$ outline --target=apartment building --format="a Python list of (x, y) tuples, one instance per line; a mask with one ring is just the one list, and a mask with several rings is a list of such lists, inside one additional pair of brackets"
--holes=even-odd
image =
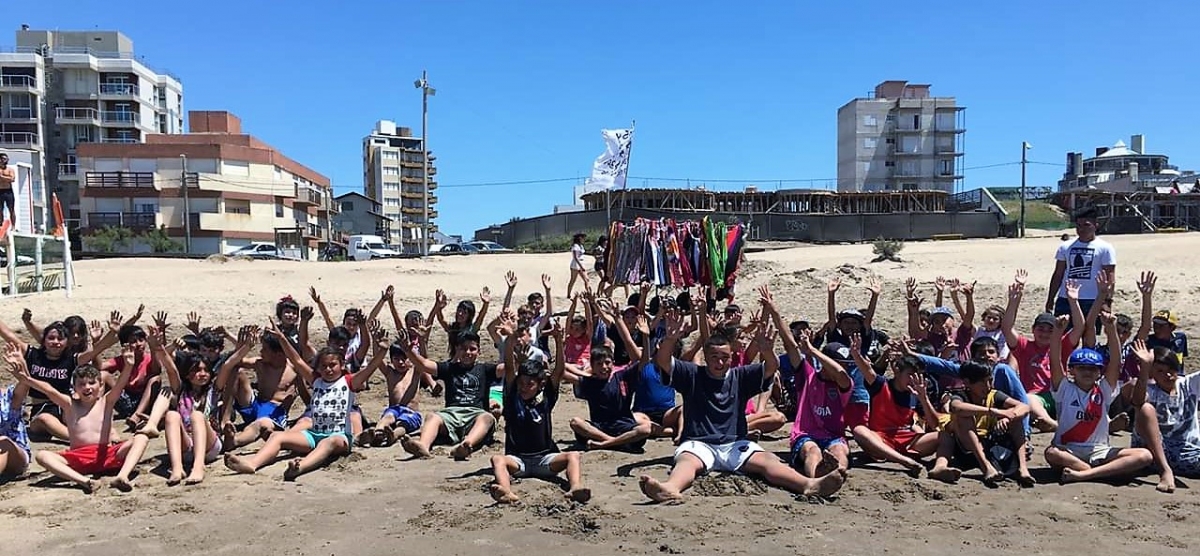
[(41, 153), (41, 180), (49, 191), (57, 192), (69, 222), (81, 218), (79, 189), (82, 176), (77, 162), (79, 145), (94, 143), (115, 144), (142, 143), (150, 134), (178, 134), (184, 131), (182, 86), (178, 78), (165, 71), (154, 69), (135, 53), (132, 41), (118, 31), (61, 31), (31, 30), (24, 27), (16, 32), (16, 52), (0, 55), (0, 84), (7, 98), (12, 93), (12, 116), (37, 115), (20, 123), (6, 119), (0, 134), (0, 150), (15, 143)]
[[(80, 203), (84, 241), (91, 232), (106, 226), (125, 227), (137, 232), (165, 227), (170, 237), (190, 245), (187, 251), (194, 254), (222, 253), (255, 242), (273, 242), (289, 256), (314, 260), (329, 242), (342, 243), (341, 235), (332, 229), (332, 217), (340, 211), (332, 199), (329, 179), (258, 139), (242, 132), (240, 119), (224, 111), (192, 111), (188, 113), (190, 132), (185, 134), (148, 134), (144, 143), (87, 143), (79, 145), (77, 163), (82, 185)], [(187, 184), (186, 198), (180, 184)]]
[(46, 135), (43, 122), (46, 71), (43, 57), (32, 52), (5, 51), (0, 53), (0, 152), (7, 154), (12, 165), (28, 164), (32, 171), (30, 196), (34, 207), (32, 221), (35, 227), (44, 227), (44, 212), (48, 202), (44, 191), (45, 157), (43, 139)]
[(1096, 147), (1093, 157), (1085, 158), (1082, 152), (1068, 152), (1066, 159), (1066, 169), (1058, 185), (1058, 191), (1096, 190), (1126, 193), (1155, 191), (1161, 193), (1185, 193), (1194, 190), (1198, 180), (1196, 172), (1191, 170), (1182, 170), (1177, 166), (1170, 164), (1168, 155), (1151, 153), (1147, 150), (1144, 135), (1137, 134), (1131, 136), (1129, 145), (1120, 140), (1110, 147)]
[[(420, 253), (423, 236), (439, 231), (436, 225), (437, 209), (435, 156), (430, 152), (428, 161), (424, 160), (423, 139), (412, 136), (411, 129), (397, 126), (394, 122), (383, 120), (377, 122), (372, 132), (363, 139), (364, 183), (364, 194), (382, 205), (383, 214), (393, 221), (389, 243), (407, 253)], [(426, 195), (422, 179), (428, 171), (428, 223), (426, 223)]]
[(965, 107), (958, 105), (954, 97), (932, 97), (928, 84), (911, 84), (905, 81), (884, 81), (867, 97), (852, 100), (838, 109), (837, 186), (839, 192), (914, 190), (934, 190), (954, 193), (962, 188), (965, 123)]
[(334, 198), (334, 202), (341, 211), (333, 217), (333, 228), (347, 235), (375, 235), (389, 239), (392, 235), (392, 219), (384, 214), (382, 204), (375, 200), (356, 192), (350, 192)]

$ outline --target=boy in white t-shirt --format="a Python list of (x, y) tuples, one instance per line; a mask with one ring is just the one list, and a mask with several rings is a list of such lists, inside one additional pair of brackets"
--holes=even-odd
[[(1052, 444), (1045, 451), (1046, 462), (1053, 468), (1062, 469), (1062, 483), (1094, 480), (1132, 474), (1150, 465), (1154, 458), (1146, 448), (1117, 448), (1110, 446), (1107, 411), (1117, 387), (1121, 366), (1121, 345), (1115, 325), (1115, 316), (1106, 312), (1101, 318), (1108, 337), (1108, 359), (1091, 348), (1080, 348), (1071, 353), (1068, 363), (1073, 379), (1065, 379), (1062, 348), (1060, 342), (1051, 342), (1050, 357), (1052, 376), (1053, 396), (1057, 407), (1058, 425)], [(1065, 331), (1068, 320), (1060, 316), (1055, 325), (1060, 333)]]
[(1073, 241), (1063, 242), (1058, 248), (1056, 254), (1056, 266), (1050, 283), (1045, 310), (1056, 315), (1069, 315), (1070, 309), (1065, 288), (1065, 280), (1074, 280), (1080, 283), (1079, 302), (1085, 316), (1099, 296), (1099, 289), (1095, 278), (1101, 271), (1105, 272), (1110, 282), (1115, 282), (1116, 252), (1114, 247), (1106, 241), (1097, 237), (1098, 223), (1098, 211), (1093, 207), (1086, 207), (1076, 212), (1074, 219), (1078, 237)]

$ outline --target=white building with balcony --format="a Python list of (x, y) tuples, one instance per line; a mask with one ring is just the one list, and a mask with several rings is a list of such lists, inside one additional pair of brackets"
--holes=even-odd
[[(411, 129), (397, 126), (393, 121), (379, 120), (369, 135), (363, 139), (364, 185), (365, 196), (379, 203), (383, 213), (391, 221), (389, 243), (407, 253), (420, 253), (423, 237), (428, 233), (432, 244), (432, 234), (437, 232), (437, 189), (435, 156), (429, 151), (429, 159), (425, 160), (423, 138), (413, 137)], [(423, 187), (425, 182), (428, 186), (428, 191)]]
[(8, 155), (12, 165), (26, 164), (32, 168), (34, 226), (45, 226), (40, 213), (48, 204), (43, 187), (46, 172), (46, 155), (43, 141), (46, 136), (44, 125), (46, 71), (43, 58), (34, 52), (0, 52), (0, 151)]
[[(40, 81), (40, 100), (38, 128), (22, 127), (11, 136), (2, 135), (6, 130), (0, 130), (0, 150), (9, 147), (5, 140), (36, 140), (43, 160), (43, 182), (60, 197), (69, 226), (75, 228), (80, 217), (79, 192), (81, 175), (78, 169), (77, 152), (79, 145), (89, 143), (143, 143), (149, 134), (179, 134), (184, 132), (183, 89), (179, 79), (168, 72), (154, 69), (134, 53), (132, 40), (118, 31), (52, 31), (23, 29), (16, 32), (17, 45), (14, 53), (0, 55), (0, 83), (9, 76), (14, 84), (25, 84), (30, 76)], [(10, 65), (5, 55), (35, 61), (42, 70), (40, 78), (22, 69), (25, 65)]]

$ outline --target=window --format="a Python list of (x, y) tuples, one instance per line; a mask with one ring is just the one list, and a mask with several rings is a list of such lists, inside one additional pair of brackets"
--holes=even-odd
[(276, 204), (275, 207), (275, 216), (278, 218), (282, 218), (284, 215), (284, 206), (281, 204)]
[(382, 168), (382, 174), (385, 176), (396, 176), (400, 175), (400, 169), (396, 167), (386, 167), (386, 166)]
[(889, 167), (890, 168), (895, 166), (895, 162), (890, 160), (889, 160), (885, 162), (885, 167)]
[(386, 183), (386, 181), (383, 185), (383, 189), (386, 191), (400, 191), (400, 184), (396, 183)]
[(902, 137), (902, 152), (907, 153), (920, 153), (918, 137), (909, 135)]
[(912, 129), (917, 130), (921, 129), (921, 119), (919, 113), (912, 116)]
[(247, 200), (240, 200), (230, 199), (225, 201), (225, 212), (229, 214), (237, 214), (250, 215), (250, 202)]
[(877, 138), (863, 138), (863, 147), (866, 149), (875, 149), (877, 145)]
[(868, 162), (863, 162), (862, 165), (862, 173), (865, 174), (869, 173), (870, 169), (870, 163)]
[(949, 176), (954, 175), (955, 171), (954, 166), (954, 160), (941, 160), (940, 165), (941, 175), (945, 176)]
[(354, 207), (354, 203), (351, 201), (342, 201), (341, 204), (341, 211), (351, 211), (355, 210)]
[(274, 166), (274, 181), (283, 181), (283, 173), (282, 168), (278, 166)]
[(917, 165), (915, 161), (904, 161), (902, 164), (902, 175), (909, 176), (913, 176), (917, 175)]
[(400, 199), (394, 198), (387, 198), (384, 203), (388, 206), (400, 206)]
[(159, 209), (159, 206), (157, 202), (147, 203), (139, 202), (134, 204), (134, 212), (143, 214), (148, 213), (157, 213)]
[(863, 115), (862, 122), (863, 126), (868, 127), (874, 127), (878, 126), (878, 121), (877, 116), (873, 115)]
[(382, 151), (382, 159), (387, 160), (399, 160), (399, 153), (395, 151)]

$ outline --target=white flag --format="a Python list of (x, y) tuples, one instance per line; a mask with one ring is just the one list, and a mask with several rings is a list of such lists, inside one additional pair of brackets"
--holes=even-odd
[(617, 187), (624, 188), (625, 184), (633, 130), (629, 129), (622, 129), (612, 130), (604, 129), (601, 134), (606, 144), (606, 150), (594, 162), (591, 176), (584, 185), (590, 190), (607, 189)]

